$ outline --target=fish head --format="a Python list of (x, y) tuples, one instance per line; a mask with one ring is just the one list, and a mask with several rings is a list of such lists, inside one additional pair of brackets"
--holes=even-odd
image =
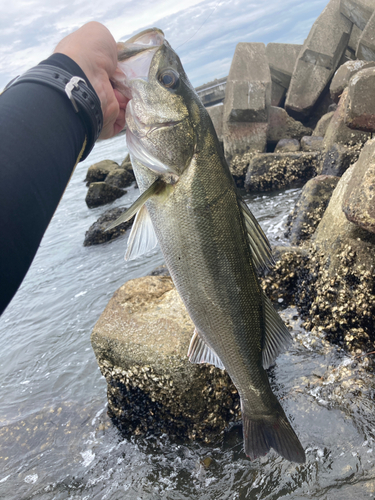
[[(127, 130), (126, 135), (129, 153), (142, 164), (157, 174), (180, 176), (190, 163), (194, 154), (195, 146), (194, 118), (197, 114), (194, 105), (197, 96), (186, 75), (179, 58), (165, 39), (161, 30), (153, 28), (137, 35), (126, 42), (118, 45), (118, 67), (114, 85), (130, 99), (126, 109)], [(193, 100), (188, 97), (193, 96)]]

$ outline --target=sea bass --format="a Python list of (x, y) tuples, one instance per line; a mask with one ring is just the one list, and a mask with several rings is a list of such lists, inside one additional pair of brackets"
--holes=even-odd
[(127, 132), (126, 137), (135, 175), (142, 195), (110, 228), (137, 214), (128, 243), (126, 259), (134, 258), (149, 250), (159, 243), (175, 286), (195, 326), (188, 354), (190, 361), (196, 363), (207, 362), (227, 371), (240, 394), (245, 453), (252, 459), (264, 455), (272, 448), (287, 460), (301, 463), (305, 462), (305, 453), (280, 404), (271, 390), (266, 370), (291, 339), (290, 333), (260, 287), (257, 271), (268, 267), (272, 260), (270, 245), (261, 228), (237, 190), (208, 114), (187, 77), (178, 57), (159, 30), (155, 28), (143, 32), (119, 46), (119, 63), (114, 85), (130, 98), (126, 111)]

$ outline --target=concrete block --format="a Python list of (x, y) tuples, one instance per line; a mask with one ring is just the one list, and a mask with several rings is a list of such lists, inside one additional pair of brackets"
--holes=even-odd
[(260, 152), (266, 149), (268, 113), (271, 100), (271, 77), (264, 44), (260, 43), (239, 43), (236, 48), (227, 81), (223, 113), (223, 138), (225, 155), (230, 165), (234, 157), (239, 157), (250, 150)]
[(266, 48), (266, 53), (269, 64), (272, 81), (279, 84), (286, 89), (288, 89), (297, 58), (302, 48), (303, 45), (279, 43), (269, 43)]
[(271, 90), (271, 106), (280, 106), (282, 105), (286, 95), (287, 89), (282, 86), (274, 81), (272, 81)]
[(236, 48), (227, 81), (224, 105), (224, 122), (267, 122), (268, 118), (268, 110), (271, 100), (271, 78), (264, 44), (260, 43), (239, 43)]
[(340, 0), (331, 0), (315, 22), (305, 42), (297, 60), (287, 95), (285, 107), (291, 115), (302, 118), (308, 116), (312, 109), (333, 75), (347, 47), (351, 35), (352, 22), (340, 13)]
[(357, 48), (356, 57), (359, 59), (367, 61), (375, 61), (375, 10), (365, 28), (359, 40)]
[(353, 25), (351, 35), (348, 44), (348, 48), (354, 57), (356, 53), (358, 45), (359, 40), (362, 34), (362, 30), (359, 29), (354, 23)]
[(207, 111), (211, 119), (215, 129), (217, 135), (220, 141), (222, 141), (223, 133), (223, 112), (224, 106), (221, 104), (215, 106), (211, 106), (207, 108)]
[(358, 60), (351, 61), (347, 61), (345, 64), (341, 65), (335, 73), (330, 85), (330, 93), (331, 97), (337, 104), (343, 91), (348, 85), (351, 78), (357, 73), (361, 70), (366, 68), (375, 66), (375, 62), (369, 62)]
[(340, 12), (346, 17), (361, 30), (363, 31), (366, 25), (374, 11), (375, 5), (373, 0), (340, 0)]
[(228, 162), (232, 174), (236, 181), (238, 181), (239, 185), (243, 185), (243, 180), (251, 157), (255, 154), (266, 150), (267, 140), (267, 135), (268, 123), (263, 123), (230, 122), (225, 125), (225, 131), (223, 137), (225, 156)]
[(375, 132), (375, 68), (368, 68), (360, 71), (351, 79), (348, 88), (348, 95), (345, 104), (345, 124), (351, 128), (369, 132)]

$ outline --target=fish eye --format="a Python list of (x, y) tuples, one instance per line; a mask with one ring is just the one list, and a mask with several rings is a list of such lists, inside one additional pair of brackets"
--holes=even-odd
[(170, 69), (166, 69), (161, 72), (160, 73), (158, 77), (159, 82), (166, 88), (171, 89), (176, 89), (179, 83), (179, 76), (174, 70)]

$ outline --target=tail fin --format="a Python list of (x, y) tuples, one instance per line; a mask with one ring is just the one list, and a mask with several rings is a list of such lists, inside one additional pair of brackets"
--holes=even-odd
[(282, 413), (277, 413), (274, 418), (267, 417), (262, 419), (252, 419), (243, 412), (243, 424), (244, 446), (246, 455), (252, 460), (258, 457), (266, 455), (268, 451), (272, 448), (279, 454), (286, 459), (293, 462), (301, 463), (305, 463), (305, 452), (297, 436), (292, 428), (283, 411), (281, 409)]

